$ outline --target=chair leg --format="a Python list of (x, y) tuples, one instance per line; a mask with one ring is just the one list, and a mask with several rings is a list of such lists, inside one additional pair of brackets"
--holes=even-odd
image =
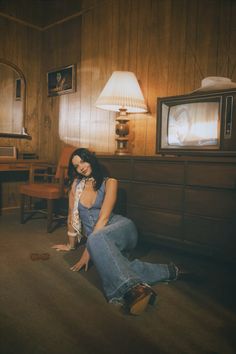
[(54, 201), (52, 199), (48, 199), (47, 202), (47, 232), (50, 233), (53, 231), (52, 225), (53, 221), (53, 213)]
[(25, 222), (24, 216), (25, 204), (25, 198), (24, 194), (21, 194), (20, 201), (20, 220), (21, 224), (24, 224)]

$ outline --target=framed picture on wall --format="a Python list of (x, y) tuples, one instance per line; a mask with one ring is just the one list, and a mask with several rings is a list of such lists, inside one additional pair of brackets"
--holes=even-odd
[(20, 79), (16, 79), (15, 84), (15, 99), (17, 100), (21, 100), (21, 79), (19, 78)]
[(75, 85), (76, 79), (75, 75), (76, 67), (74, 64), (68, 66), (56, 69), (48, 72), (47, 75), (47, 88), (48, 96), (56, 96), (69, 93), (75, 92)]

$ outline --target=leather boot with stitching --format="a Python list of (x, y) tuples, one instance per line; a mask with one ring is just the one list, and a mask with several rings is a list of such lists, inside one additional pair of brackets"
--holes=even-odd
[(146, 284), (140, 283), (135, 286), (128, 291), (124, 296), (124, 310), (128, 313), (134, 315), (140, 315), (146, 309), (148, 304), (149, 304), (153, 305), (155, 301), (156, 296), (157, 296), (153, 289), (148, 285)]

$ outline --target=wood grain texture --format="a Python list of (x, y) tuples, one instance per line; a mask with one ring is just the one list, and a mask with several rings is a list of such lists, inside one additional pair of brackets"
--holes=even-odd
[[(105, 161), (112, 175), (119, 176), (120, 184), (127, 194), (127, 214), (137, 225), (141, 238), (158, 244), (171, 245), (198, 253), (211, 255), (230, 260), (235, 260), (235, 246), (236, 224), (235, 220), (236, 206), (236, 197), (235, 182), (236, 173), (235, 166), (236, 158), (231, 158), (227, 161), (226, 157), (208, 157), (203, 158), (195, 157), (130, 157), (125, 159), (116, 156), (108, 158), (101, 157), (101, 161)], [(130, 158), (129, 176), (117, 173), (119, 169), (125, 172)]]
[[(28, 27), (0, 16), (0, 56), (18, 65), (25, 75), (27, 87), (27, 113), (26, 122), (28, 130), (32, 137), (31, 141), (1, 138), (1, 145), (15, 145), (20, 151), (34, 152), (41, 158), (56, 162), (64, 144), (87, 147), (98, 153), (113, 153), (116, 147), (115, 138), (115, 113), (95, 108), (96, 100), (113, 71), (118, 70), (134, 71), (138, 79), (149, 109), (147, 114), (130, 114), (130, 152), (134, 155), (155, 155), (156, 137), (157, 108), (156, 97), (188, 93), (201, 86), (201, 80), (207, 76), (228, 76), (236, 82), (236, 26), (234, 20), (236, 16), (236, 2), (232, 0), (145, 0), (103, 0), (99, 1), (83, 0), (80, 10), (85, 10), (82, 15), (42, 32)], [(47, 97), (46, 75), (49, 70), (59, 68), (71, 64), (76, 64), (76, 92), (58, 97)], [(37, 20), (31, 10), (24, 6), (19, 12), (9, 8), (13, 15), (20, 15), (22, 19), (32, 20), (37, 25), (41, 20), (39, 12)], [(79, 10), (78, 2), (66, 2), (67, 9), (65, 16)]]
[[(236, 33), (234, 21), (236, 10), (235, 1), (229, 0), (164, 0), (145, 0), (110, 0), (98, 1), (95, 7), (93, 1), (85, 0), (82, 5), (81, 10), (90, 9), (80, 16), (41, 33), (0, 17), (5, 36), (0, 34), (3, 41), (2, 55), (19, 64), (24, 63), (22, 68), (27, 77), (27, 88), (30, 95), (27, 101), (27, 112), (30, 130), (33, 134), (33, 142), (17, 142), (19, 146), (25, 149), (36, 149), (40, 157), (56, 161), (64, 142), (80, 146), (85, 146), (97, 152), (111, 153), (115, 152), (115, 113), (95, 108), (96, 100), (105, 84), (114, 70), (124, 70), (133, 71), (138, 79), (149, 109), (147, 114), (130, 114), (130, 152), (134, 155), (155, 155), (157, 110), (156, 103), (157, 97), (187, 93), (199, 87), (203, 78), (210, 75), (229, 76), (236, 81), (236, 52), (235, 45)], [(58, 97), (47, 97), (46, 73), (49, 70), (71, 64), (77, 64), (77, 84), (75, 93)], [(24, 18), (30, 18), (28, 13)]]
[(32, 137), (32, 141), (9, 138), (0, 138), (0, 144), (3, 146), (12, 145), (17, 147), (19, 151), (23, 152), (25, 151), (38, 153), (39, 149), (39, 135), (38, 133), (40, 121), (41, 103), (42, 92), (40, 80), (41, 76), (40, 57), (42, 48), (41, 47), (41, 35), (37, 30), (31, 29), (13, 22), (6, 19), (0, 18), (0, 40), (1, 44), (0, 49), (0, 57), (1, 57), (18, 66), (23, 73), (26, 79), (26, 117), (25, 122), (29, 132)]
[[(97, 118), (88, 119), (86, 126), (85, 118), (81, 115), (82, 128), (84, 133), (78, 144), (84, 141), (96, 151), (111, 152), (115, 150), (114, 137), (114, 114), (94, 108), (96, 99), (107, 81), (114, 70), (128, 70), (136, 73), (150, 111), (146, 114), (130, 115), (130, 152), (134, 155), (154, 155), (156, 140), (156, 97), (163, 96), (181, 94), (189, 92), (201, 86), (201, 81), (205, 76), (216, 75), (222, 76), (232, 68), (236, 58), (233, 43), (235, 36), (233, 17), (236, 13), (234, 2), (230, 0), (180, 1), (167, 0), (163, 1), (138, 1), (111, 0), (103, 2), (91, 12), (83, 16), (82, 29), (82, 45), (81, 70), (91, 74), (90, 79), (83, 86), (81, 100), (87, 103), (86, 107), (81, 106), (84, 111)], [(87, 53), (90, 47), (90, 59), (84, 57), (83, 53)], [(226, 45), (228, 58), (226, 61)], [(235, 72), (230, 78), (236, 77)]]

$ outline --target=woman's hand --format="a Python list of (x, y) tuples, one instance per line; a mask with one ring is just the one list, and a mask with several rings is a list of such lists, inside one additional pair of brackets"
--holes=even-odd
[(55, 244), (57, 245), (53, 245), (52, 248), (56, 249), (56, 251), (65, 251), (67, 252), (71, 250), (71, 246), (68, 244)]
[(88, 266), (90, 258), (89, 252), (88, 251), (86, 247), (80, 259), (75, 265), (70, 268), (73, 271), (79, 271), (84, 267), (85, 267), (85, 271), (89, 270), (88, 269)]

